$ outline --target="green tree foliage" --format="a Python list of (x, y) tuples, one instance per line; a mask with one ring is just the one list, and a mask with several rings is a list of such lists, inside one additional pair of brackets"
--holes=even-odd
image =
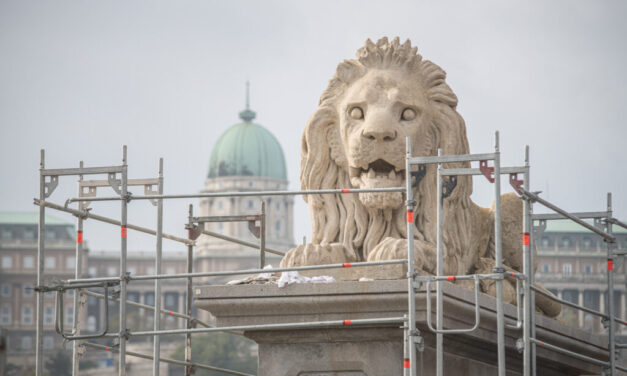
[(58, 350), (49, 358), (45, 362), (45, 369), (47, 374), (57, 376), (70, 376), (72, 372), (72, 363), (71, 358), (68, 352), (64, 350)]
[[(203, 335), (196, 335), (192, 337), (192, 361), (198, 363), (252, 374), (256, 374), (257, 370), (257, 364), (256, 347), (255, 343), (241, 336), (227, 333), (210, 333)], [(224, 373), (197, 369), (194, 376), (221, 376), (225, 375)], [(184, 360), (184, 355), (185, 347), (183, 343), (170, 356), (175, 359), (180, 360)], [(183, 367), (174, 366), (170, 366), (170, 375), (179, 375), (183, 374)]]

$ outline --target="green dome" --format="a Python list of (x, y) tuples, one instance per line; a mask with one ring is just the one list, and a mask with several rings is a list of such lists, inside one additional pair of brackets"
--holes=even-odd
[(287, 180), (286, 173), (285, 161), (282, 149), (277, 139), (261, 125), (252, 123), (256, 113), (247, 108), (240, 113), (240, 117), (244, 122), (233, 125), (218, 139), (211, 153), (208, 176), (210, 178), (230, 176), (256, 176)]

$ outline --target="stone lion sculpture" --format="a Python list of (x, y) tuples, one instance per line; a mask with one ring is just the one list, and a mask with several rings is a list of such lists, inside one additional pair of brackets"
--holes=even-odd
[[(458, 99), (446, 82), (446, 72), (432, 62), (422, 58), (408, 40), (400, 45), (398, 37), (390, 42), (386, 37), (374, 43), (369, 40), (357, 52), (357, 59), (342, 61), (321, 97), (318, 108), (308, 122), (302, 136), (301, 181), (302, 189), (405, 187), (405, 137), (411, 137), (414, 156), (436, 155), (439, 147), (445, 155), (470, 154), (464, 121), (456, 110)], [(319, 264), (402, 259), (407, 257), (406, 209), (402, 192), (311, 195), (305, 196), (312, 223), (311, 243), (291, 249), (282, 260), (281, 267)], [(471, 202), (472, 176), (459, 176), (454, 191), (444, 202), (444, 275), (461, 275), (475, 273), (490, 273), (494, 265), (493, 244), (494, 218), (493, 209), (482, 208)], [(427, 165), (424, 177), (413, 188), (417, 205), (414, 211), (415, 267), (431, 275), (436, 273), (436, 165)], [(522, 270), (522, 202), (513, 194), (502, 195), (503, 231), (503, 258), (505, 269)], [(559, 314), (560, 306), (537, 295), (537, 306), (550, 317)], [(504, 288), (506, 300), (515, 303), (515, 284), (507, 279)], [(494, 296), (495, 290), (494, 281), (482, 281), (481, 289)], [(445, 164), (445, 167), (470, 167), (469, 162)]]

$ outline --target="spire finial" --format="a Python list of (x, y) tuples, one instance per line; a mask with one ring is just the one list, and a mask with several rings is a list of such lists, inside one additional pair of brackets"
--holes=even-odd
[(246, 82), (246, 109), (250, 109), (250, 94), (249, 96), (250, 88), (250, 84), (248, 80)]
[(245, 106), (246, 104), (245, 110), (241, 111), (239, 114), (240, 118), (246, 122), (250, 122), (256, 117), (256, 113), (254, 111), (250, 110), (250, 84), (248, 80), (246, 82), (246, 101)]

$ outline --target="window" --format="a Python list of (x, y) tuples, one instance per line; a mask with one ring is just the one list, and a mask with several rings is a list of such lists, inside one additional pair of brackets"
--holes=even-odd
[(145, 296), (145, 304), (151, 306), (155, 306), (154, 293), (146, 293)]
[(110, 276), (116, 276), (117, 274), (117, 268), (113, 266), (111, 266), (107, 268), (107, 275)]
[(224, 223), (220, 222), (219, 224), (218, 222), (218, 230), (221, 231), (222, 231), (224, 227)]
[(249, 209), (253, 209), (254, 204), (252, 200), (249, 200), (248, 203), (248, 207)]
[(551, 246), (551, 239), (549, 237), (545, 236), (544, 235), (541, 239), (541, 246), (545, 248), (547, 248)]
[(548, 264), (543, 264), (542, 267), (542, 272), (545, 273), (550, 273), (550, 265)]
[(587, 274), (591, 274), (592, 272), (592, 266), (590, 265), (585, 265), (584, 268), (584, 273)]
[(560, 246), (563, 248), (571, 248), (572, 246), (572, 240), (568, 237), (563, 237), (560, 242)]
[(280, 202), (277, 202), (276, 205), (276, 210), (279, 211), (280, 211)]
[(97, 268), (92, 266), (88, 268), (88, 274), (93, 277), (94, 276), (96, 276), (97, 272)]
[(54, 320), (54, 310), (53, 306), (46, 306), (44, 309), (44, 324), (47, 325), (52, 325)]
[(33, 310), (32, 306), (28, 305), (26, 305), (22, 307), (22, 312), (21, 323), (24, 325), (31, 325), (33, 322)]
[(13, 238), (13, 233), (11, 230), (7, 228), (3, 228), (0, 233), (0, 236), (2, 239), (9, 240)]
[(582, 247), (585, 249), (591, 249), (593, 248), (593, 244), (592, 239), (591, 239), (588, 237), (584, 237), (582, 241)]
[(136, 268), (134, 267), (130, 267), (126, 270), (131, 274), (129, 275), (136, 275), (137, 273)]
[(218, 209), (220, 209), (220, 211), (223, 207), (223, 203), (222, 201), (218, 201)]
[(7, 305), (5, 305), (0, 308), (0, 324), (5, 325), (10, 325), (12, 322), (12, 315), (11, 306)]
[(52, 230), (47, 230), (45, 234), (46, 234), (46, 239), (48, 240), (52, 240), (56, 239), (56, 232)]
[(27, 269), (31, 269), (34, 268), (34, 257), (32, 256), (24, 256), (23, 261), (23, 268)]
[(12, 289), (11, 285), (7, 283), (3, 283), (1, 286), (1, 295), (4, 297), (10, 297), (11, 295)]
[(572, 270), (572, 265), (567, 263), (568, 264), (564, 264), (562, 268), (563, 274), (566, 276), (570, 275)]
[(25, 229), (24, 232), (24, 239), (27, 240), (35, 240), (36, 238), (36, 234), (35, 230), (31, 229)]
[(43, 345), (44, 349), (52, 349), (54, 346), (54, 340), (52, 336), (44, 336), (43, 341)]
[(23, 336), (21, 339), (21, 347), (23, 350), (27, 350), (31, 349), (32, 345), (32, 337), (28, 336)]
[(253, 186), (253, 182), (251, 181), (250, 180), (248, 184), (250, 188), (251, 187)]
[(173, 267), (168, 267), (166, 270), (166, 274), (175, 274), (175, 268)]
[(73, 307), (66, 307), (66, 312), (64, 320), (66, 325), (72, 325), (74, 320), (73, 315), (73, 311), (74, 313)]
[(9, 269), (13, 267), (12, 262), (12, 256), (2, 256), (2, 268), (5, 269)]
[(153, 267), (148, 267), (146, 270), (147, 275), (154, 275), (155, 273), (155, 268)]
[(51, 256), (49, 256), (45, 258), (45, 268), (48, 269), (54, 269), (56, 266), (56, 261), (55, 257)]
[(23, 296), (25, 297), (29, 297), (33, 296), (33, 291), (34, 291), (32, 286), (30, 285), (25, 285), (23, 288)]
[(276, 235), (278, 238), (281, 234), (281, 222), (279, 219), (275, 224), (275, 229)]
[(66, 258), (66, 269), (74, 269), (75, 267), (76, 262), (76, 258), (74, 257), (70, 257)]
[(91, 332), (95, 332), (96, 330), (96, 317), (92, 315), (89, 315), (87, 319), (87, 330)]
[(177, 310), (178, 302), (177, 303), (178, 298), (178, 294), (176, 293), (166, 293), (165, 296), (164, 308), (170, 310)]

